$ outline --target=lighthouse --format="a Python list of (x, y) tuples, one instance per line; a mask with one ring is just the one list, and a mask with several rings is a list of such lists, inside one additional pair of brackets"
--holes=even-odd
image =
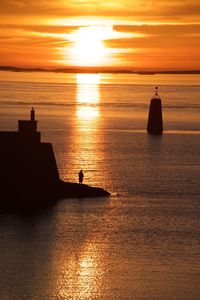
[(158, 87), (155, 87), (156, 91), (154, 96), (151, 100), (150, 104), (148, 120), (147, 127), (147, 132), (150, 134), (156, 135), (160, 135), (163, 133), (163, 129), (162, 110), (162, 106), (161, 99), (158, 93)]
[(20, 134), (21, 140), (22, 141), (23, 141), (30, 144), (36, 143), (40, 143), (40, 132), (37, 131), (37, 122), (35, 119), (35, 111), (33, 107), (30, 112), (30, 120), (19, 120), (18, 123), (18, 133)]

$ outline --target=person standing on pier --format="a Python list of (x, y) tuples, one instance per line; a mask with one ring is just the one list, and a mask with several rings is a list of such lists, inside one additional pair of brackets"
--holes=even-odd
[(78, 175), (79, 177), (79, 184), (82, 184), (83, 182), (84, 175), (82, 170), (81, 169)]

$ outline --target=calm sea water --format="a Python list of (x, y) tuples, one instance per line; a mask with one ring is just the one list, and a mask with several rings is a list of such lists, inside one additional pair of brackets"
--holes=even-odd
[[(38, 122), (38, 127), (42, 134), (42, 140), (53, 143), (61, 178), (67, 181), (77, 181), (77, 173), (81, 168), (85, 172), (85, 183), (105, 188), (112, 193), (112, 197), (99, 199), (71, 199), (60, 201), (55, 207), (33, 215), (28, 214), (0, 213), (0, 300), (41, 299), (103, 299), (124, 299), (181, 300), (200, 299), (200, 131), (200, 75), (139, 75), (27, 73), (0, 72), (0, 130), (17, 130), (17, 120), (29, 118), (30, 107), (35, 106)], [(163, 106), (164, 127), (165, 131), (162, 137), (154, 137), (146, 134), (146, 126), (149, 102), (158, 84)]]

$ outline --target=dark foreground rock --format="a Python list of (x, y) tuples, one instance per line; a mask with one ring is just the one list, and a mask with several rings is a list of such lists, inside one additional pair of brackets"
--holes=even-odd
[(84, 184), (73, 183), (67, 182), (60, 180), (57, 184), (48, 188), (42, 184), (40, 189), (30, 191), (30, 190), (25, 188), (18, 189), (17, 186), (8, 188), (9, 187), (4, 187), (1, 191), (1, 195), (0, 208), (17, 209), (17, 208), (21, 209), (25, 209), (44, 208), (55, 204), (62, 199), (77, 198), (81, 199), (85, 198), (106, 197), (110, 195), (110, 193), (101, 188), (91, 186)]
[(79, 198), (96, 197), (100, 197), (109, 196), (110, 194), (110, 193), (101, 188), (95, 187), (90, 186), (85, 184), (72, 183), (68, 182), (60, 181), (59, 195), (59, 198)]

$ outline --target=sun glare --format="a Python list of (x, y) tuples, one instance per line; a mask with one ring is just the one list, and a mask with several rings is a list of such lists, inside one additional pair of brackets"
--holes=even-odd
[(120, 65), (118, 57), (123, 53), (131, 52), (134, 50), (129, 48), (110, 47), (109, 42), (113, 40), (117, 40), (133, 38), (141, 37), (143, 34), (138, 33), (118, 31), (111, 25), (93, 25), (89, 26), (84, 26), (70, 32), (71, 33), (62, 34), (61, 37), (69, 42), (65, 47), (61, 47), (62, 55), (63, 59), (59, 62), (67, 62), (68, 65), (79, 67), (100, 67)]
[(103, 41), (105, 38), (106, 30), (105, 26), (90, 26), (86, 27), (82, 27), (72, 33), (71, 38), (72, 46), (69, 50), (70, 60), (73, 64), (80, 66), (99, 66), (108, 63), (109, 57), (108, 49), (106, 47)]

